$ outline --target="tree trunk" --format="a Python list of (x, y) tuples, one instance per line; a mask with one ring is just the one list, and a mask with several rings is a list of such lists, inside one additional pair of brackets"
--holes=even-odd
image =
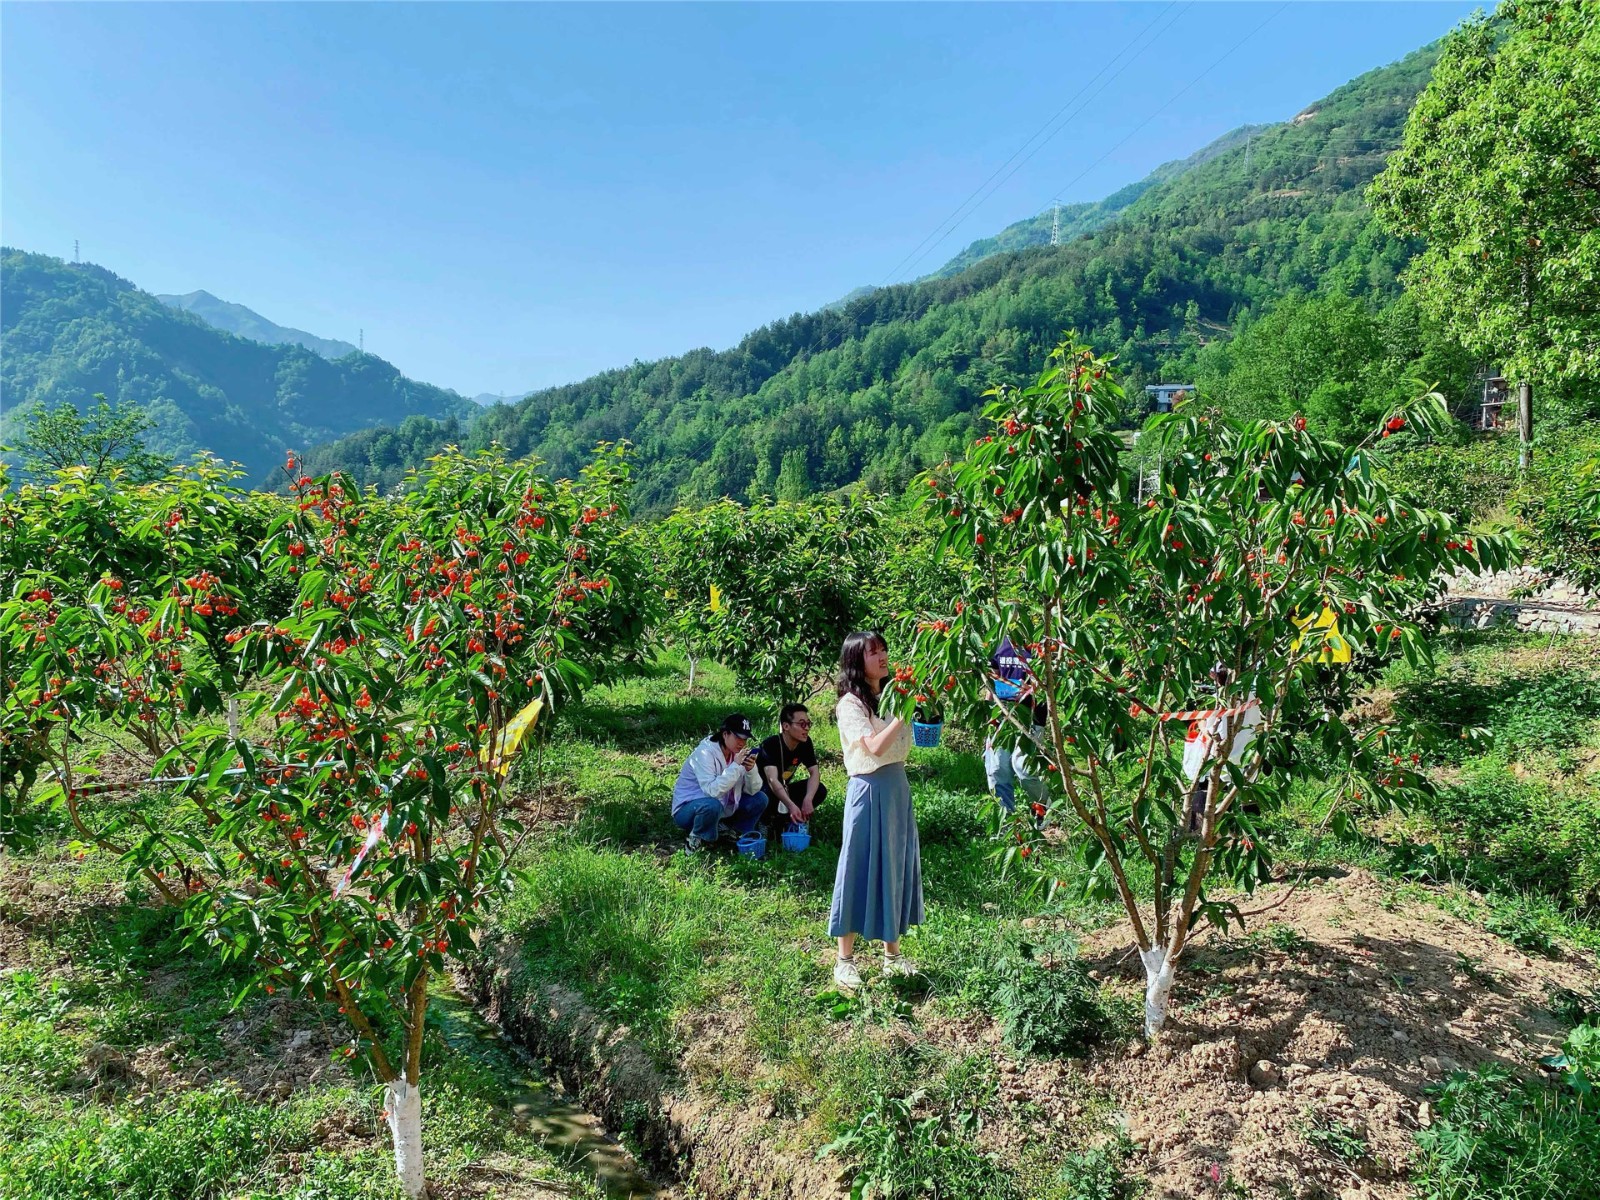
[(421, 1106), (419, 1085), (409, 1083), (401, 1076), (385, 1084), (385, 1099), (395, 1158), (396, 1172), (405, 1195), (411, 1200), (421, 1200), (426, 1195), (421, 1128)]
[(1532, 411), (1532, 389), (1529, 381), (1522, 381), (1519, 386), (1518, 397), (1519, 471), (1524, 473), (1528, 471), (1531, 465), (1533, 416)]
[(692, 692), (694, 685), (697, 659), (693, 656), (689, 656), (689, 669), (687, 687), (688, 692)]
[(1140, 958), (1145, 968), (1147, 980), (1145, 1007), (1145, 1031), (1147, 1038), (1152, 1038), (1160, 1032), (1165, 1020), (1170, 993), (1174, 982), (1175, 964), (1169, 960), (1166, 946), (1154, 945), (1151, 949), (1140, 951)]
[(227, 712), (228, 732), (231, 740), (238, 741), (241, 735), (240, 707), (238, 695), (228, 697)]

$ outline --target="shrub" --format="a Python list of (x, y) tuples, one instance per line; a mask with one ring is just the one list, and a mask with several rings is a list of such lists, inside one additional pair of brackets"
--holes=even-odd
[(879, 1092), (856, 1122), (842, 1129), (838, 1137), (820, 1150), (818, 1156), (840, 1155), (853, 1161), (852, 1200), (911, 1200), (922, 1196), (938, 1200), (1008, 1200), (1016, 1194), (1014, 1186), (999, 1167), (975, 1148), (970, 1137), (977, 1123), (973, 1114), (947, 1109), (922, 1116), (927, 1094), (919, 1090), (903, 1098)]
[(1136, 1194), (1136, 1181), (1126, 1174), (1125, 1164), (1133, 1149), (1131, 1142), (1122, 1137), (1065, 1157), (1056, 1178), (1062, 1200), (1132, 1200)]
[(1417, 1134), (1419, 1151), (1412, 1179), (1417, 1200), (1509, 1200), (1514, 1197), (1576, 1197), (1600, 1195), (1600, 1130), (1591, 1080), (1600, 1072), (1600, 1031), (1581, 1026), (1568, 1038), (1564, 1053), (1546, 1062), (1563, 1072), (1557, 1085), (1519, 1082), (1499, 1066), (1482, 1067), (1474, 1073), (1458, 1073), (1437, 1089), (1435, 1121)]
[(1086, 965), (1060, 937), (1039, 945), (1023, 941), (997, 964), (996, 1009), (1011, 1044), (1022, 1054), (1057, 1056), (1080, 1054), (1109, 1034), (1112, 1020), (1101, 1003), (1096, 984), (1089, 976)]

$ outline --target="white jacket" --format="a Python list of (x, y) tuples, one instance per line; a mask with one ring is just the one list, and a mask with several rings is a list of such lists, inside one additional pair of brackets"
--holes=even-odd
[(725, 814), (734, 813), (743, 797), (754, 795), (762, 790), (762, 782), (754, 765), (747, 770), (727, 759), (718, 738), (707, 738), (697, 745), (684, 763), (673, 791), (672, 810), (675, 814), (684, 804), (704, 796), (720, 800)]

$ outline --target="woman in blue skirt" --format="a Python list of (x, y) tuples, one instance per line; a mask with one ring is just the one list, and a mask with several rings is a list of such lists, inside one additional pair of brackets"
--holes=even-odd
[(830, 915), (829, 935), (838, 938), (838, 956), (834, 971), (835, 984), (851, 990), (862, 983), (852, 955), (857, 937), (885, 941), (885, 975), (911, 975), (916, 968), (899, 953), (903, 932), (924, 920), (919, 840), (904, 763), (912, 743), (911, 730), (899, 716), (886, 720), (878, 716), (880, 693), (889, 672), (887, 645), (879, 633), (862, 631), (850, 634), (842, 646), (836, 712), (844, 763), (849, 778), (844, 809), (844, 828)]

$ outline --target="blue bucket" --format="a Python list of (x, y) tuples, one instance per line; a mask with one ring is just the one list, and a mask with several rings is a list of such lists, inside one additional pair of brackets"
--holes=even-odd
[(752, 832), (740, 837), (737, 844), (737, 850), (742, 855), (758, 859), (764, 858), (766, 851), (766, 840), (762, 835)]
[(780, 838), (783, 850), (791, 852), (803, 852), (808, 848), (811, 840), (808, 830), (803, 826), (796, 829), (783, 831)]
[(939, 746), (942, 729), (942, 722), (933, 724), (914, 721), (912, 727), (915, 746), (922, 748), (932, 748)]

